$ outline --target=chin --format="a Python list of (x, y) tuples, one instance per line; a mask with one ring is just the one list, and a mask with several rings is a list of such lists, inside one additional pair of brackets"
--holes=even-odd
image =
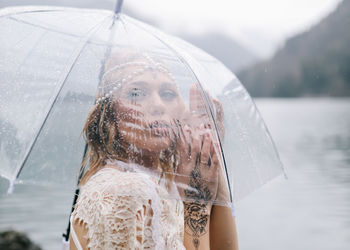
[(169, 137), (158, 137), (156, 138), (150, 138), (144, 141), (138, 143), (134, 143), (135, 146), (140, 149), (152, 152), (159, 152), (168, 148), (171, 146), (171, 141)]
[(149, 135), (149, 134), (145, 136), (140, 134), (139, 135), (131, 133), (127, 133), (123, 136), (125, 141), (132, 145), (141, 150), (157, 153), (170, 147), (171, 145), (171, 140), (169, 136), (159, 136)]

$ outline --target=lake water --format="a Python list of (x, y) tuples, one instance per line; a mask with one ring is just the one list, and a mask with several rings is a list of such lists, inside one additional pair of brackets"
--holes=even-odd
[[(249, 196), (236, 204), (236, 216), (239, 238), (240, 249), (245, 250), (346, 250), (350, 249), (350, 99), (257, 99), (256, 103), (263, 116), (275, 142), (287, 172), (288, 180), (277, 178)], [(61, 235), (64, 231), (68, 222), (68, 216), (72, 200), (73, 187), (68, 187), (64, 190), (45, 187), (22, 186), (18, 185), (13, 196), (0, 196), (0, 231), (10, 228), (27, 232), (32, 239), (40, 244), (45, 249), (61, 249)]]

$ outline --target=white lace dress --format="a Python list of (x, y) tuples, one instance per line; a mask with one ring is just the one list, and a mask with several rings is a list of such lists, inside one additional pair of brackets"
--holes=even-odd
[[(88, 181), (82, 188), (74, 211), (71, 217), (71, 222), (78, 221), (84, 224), (87, 228), (88, 248), (91, 249), (185, 249), (183, 244), (184, 232), (184, 228), (183, 205), (180, 199), (163, 199), (160, 197), (167, 197), (167, 190), (165, 186), (158, 184), (157, 179), (146, 173), (128, 171), (136, 167), (122, 162), (118, 162), (119, 169), (110, 167), (104, 168), (91, 177)], [(72, 232), (72, 238), (77, 248), (82, 248), (71, 224)]]

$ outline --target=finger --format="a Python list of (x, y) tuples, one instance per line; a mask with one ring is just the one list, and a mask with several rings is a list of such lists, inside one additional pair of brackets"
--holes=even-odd
[(209, 129), (209, 130), (213, 127), (214, 127), (210, 121), (208, 124), (207, 122), (204, 126), (205, 129)]
[(180, 152), (185, 153), (189, 159), (191, 156), (191, 130), (189, 126), (187, 125), (183, 126), (179, 126), (179, 128)]
[(207, 97), (207, 99), (209, 102), (210, 108), (213, 109), (214, 107), (214, 101), (212, 97), (206, 89), (205, 92), (205, 93)]
[(215, 106), (216, 122), (219, 134), (222, 140), (224, 140), (225, 134), (224, 117), (224, 112), (222, 104), (218, 99), (214, 98), (213, 101)]
[(221, 102), (216, 98), (213, 99), (213, 100), (215, 107), (216, 114), (217, 118), (217, 120), (223, 120), (224, 116), (223, 107)]
[(221, 150), (218, 142), (214, 142), (212, 143), (211, 152), (211, 165), (216, 168), (219, 167), (220, 162), (219, 161), (219, 157), (221, 157), (221, 153), (220, 149)]
[(179, 141), (180, 137), (181, 137), (180, 130), (181, 132), (181, 125), (176, 119), (172, 119), (170, 122), (170, 125), (168, 133), (172, 141)]
[(190, 110), (191, 114), (196, 115), (201, 115), (206, 113), (206, 111), (205, 102), (200, 90), (198, 88), (196, 85), (197, 84), (193, 84), (190, 89)]
[(204, 134), (209, 131), (206, 128), (206, 124), (205, 126), (202, 122), (197, 128), (197, 130), (196, 130), (199, 136), (201, 144), (200, 142), (200, 146), (201, 145), (200, 149), (202, 149), (204, 140)]
[(201, 156), (200, 163), (204, 166), (208, 167), (209, 166), (210, 152), (212, 142), (210, 134), (208, 132), (203, 135), (203, 143), (201, 151)]
[(223, 108), (222, 110), (222, 105), (220, 101), (216, 98), (211, 96), (209, 92), (206, 89), (205, 92), (206, 96), (207, 94), (207, 99), (209, 100), (211, 108), (213, 109), (215, 106), (216, 115), (218, 112), (222, 112)]
[(208, 124), (203, 124), (203, 123), (197, 128), (199, 128), (198, 131), (200, 137), (201, 143), (201, 149), (203, 148), (204, 138), (205, 140), (205, 135), (208, 134), (211, 138), (211, 131), (208, 127)]
[(192, 130), (191, 137), (191, 153), (192, 155), (199, 154), (201, 149), (202, 144), (201, 141), (199, 128), (197, 127), (193, 132)]
[(202, 123), (198, 126), (198, 132), (201, 137), (201, 138), (203, 142), (204, 136), (204, 135), (208, 133), (211, 136), (212, 133), (211, 126), (212, 125), (205, 123), (206, 124)]
[(196, 110), (198, 107), (198, 94), (196, 84), (192, 84), (192, 86), (190, 88), (190, 111)]

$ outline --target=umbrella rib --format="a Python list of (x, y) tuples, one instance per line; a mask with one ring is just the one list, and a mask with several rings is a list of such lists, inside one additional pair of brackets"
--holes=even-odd
[[(5, 8), (0, 10), (0, 18), (7, 17), (12, 15), (16, 15), (32, 13), (57, 12), (70, 11), (74, 12), (75, 10), (76, 12), (75, 8), (70, 7), (44, 6), (39, 6), (41, 5), (33, 7), (36, 9), (29, 10), (27, 8), (33, 6), (24, 6), (24, 9), (22, 6), (10, 7)], [(89, 8), (84, 9), (80, 8), (79, 11), (92, 12), (98, 12), (102, 11), (99, 9), (100, 10), (87, 9)], [(13, 12), (9, 11), (11, 10), (15, 10), (17, 9), (19, 11)], [(41, 7), (42, 9), (37, 10), (37, 8)], [(102, 10), (103, 11), (110, 12), (107, 10)], [(27, 10), (22, 10), (25, 9)]]
[[(101, 84), (101, 80), (104, 73), (104, 65), (107, 58), (111, 51), (111, 47), (109, 47), (106, 52), (104, 58), (101, 63), (101, 69), (99, 75), (99, 80)], [(114, 35), (115, 31), (114, 29), (113, 31), (114, 24), (115, 26), (115, 21), (120, 17), (116, 15), (113, 16), (116, 18), (114, 18), (112, 23), (110, 27), (110, 29), (112, 29), (109, 39), (109, 43)], [(84, 172), (84, 167), (79, 174), (77, 185), (78, 187), (83, 176)], [(85, 144), (85, 147), (83, 155), (83, 160), (85, 156), (87, 151), (87, 144)], [(73, 202), (73, 207), (75, 204), (75, 202)], [(66, 234), (69, 235), (69, 234), (70, 233)]]
[(116, 13), (114, 14), (117, 14), (121, 12), (121, 9), (123, 4), (123, 0), (117, 0), (114, 12)]
[[(24, 166), (27, 161), (30, 154), (47, 120), (60, 93), (63, 88), (68, 77), (76, 62), (80, 56), (87, 43), (87, 42), (91, 36), (96, 30), (102, 26), (102, 24), (111, 16), (108, 16), (105, 18), (99, 23), (90, 30), (85, 37), (84, 41), (81, 42), (81, 46), (76, 51), (76, 53), (71, 56), (72, 60), (71, 65), (70, 63), (69, 69), (67, 66), (67, 70), (65, 75), (60, 82), (60, 87), (57, 92), (54, 99), (51, 104), (50, 107), (47, 112), (43, 122), (40, 127), (27, 152), (25, 155), (24, 159), (23, 159), (18, 172), (14, 181), (18, 178)], [(13, 185), (13, 183), (10, 184)]]
[(26, 24), (34, 27), (43, 29), (51, 32), (55, 32), (56, 33), (65, 35), (73, 37), (80, 37), (80, 36), (72, 34), (72, 33), (65, 32), (54, 29), (37, 24), (32, 23), (27, 21), (16, 18), (11, 16), (12, 17), (8, 17), (8, 19), (9, 19)]
[(15, 13), (11, 12), (12, 13), (6, 13), (3, 15), (2, 16), (0, 12), (0, 17), (3, 18), (5, 18), (9, 16), (22, 14), (33, 13), (48, 12), (63, 11), (60, 9), (50, 9), (44, 10), (45, 9), (41, 10), (34, 10), (20, 11)]
[[(185, 64), (192, 73), (198, 82), (199, 83), (200, 83), (199, 79), (197, 77), (192, 68), (177, 50), (170, 45), (164, 41), (157, 35), (141, 26), (136, 23), (131, 19), (130, 21), (136, 26), (143, 30), (147, 32), (147, 31), (158, 40), (176, 54), (181, 61)], [(220, 148), (222, 155), (223, 161), (225, 168), (225, 172), (229, 190), (230, 194), (230, 202), (232, 202), (232, 194), (231, 187), (227, 171), (226, 162), (225, 158), (222, 144), (220, 136), (218, 135), (218, 137)], [(214, 118), (214, 114), (212, 108), (208, 105), (211, 117), (213, 120), (214, 125), (217, 132), (218, 133), (218, 130), (216, 122)], [(198, 84), (203, 92), (207, 103), (209, 103), (208, 97), (205, 93), (205, 91), (201, 85), (202, 84)]]
[[(82, 37), (81, 36), (70, 33), (47, 27), (37, 24), (31, 23), (27, 21), (18, 19), (14, 17), (10, 17), (7, 19), (9, 19), (20, 22), (25, 24), (30, 25), (37, 28), (44, 29), (44, 30), (60, 34), (65, 35), (76, 38)], [(104, 43), (100, 42), (100, 43), (97, 41), (88, 41), (85, 43), (91, 44), (89, 43), (99, 45)], [(1, 15), (0, 17), (1, 19)], [(111, 15), (112, 17), (112, 14)]]

